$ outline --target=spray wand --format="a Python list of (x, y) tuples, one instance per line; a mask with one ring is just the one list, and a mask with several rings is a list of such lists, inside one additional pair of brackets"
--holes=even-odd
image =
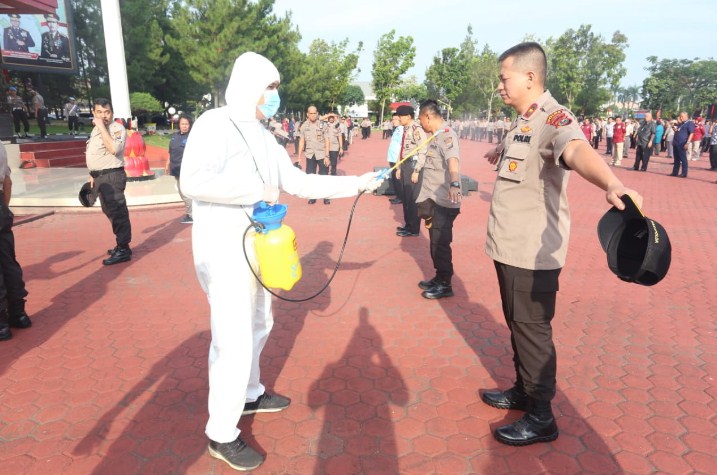
[(375, 179), (380, 181), (385, 179), (386, 175), (399, 166), (408, 159), (414, 155), (422, 148), (429, 144), (433, 140), (440, 134), (449, 131), (449, 128), (446, 127), (437, 131), (430, 136), (413, 150), (405, 156), (393, 166), (389, 168), (383, 170)]

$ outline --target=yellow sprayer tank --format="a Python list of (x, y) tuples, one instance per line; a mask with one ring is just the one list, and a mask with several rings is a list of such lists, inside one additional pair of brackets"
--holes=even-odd
[(254, 244), (262, 282), (268, 287), (289, 290), (300, 280), (302, 273), (298, 252), (295, 233), (289, 226), (282, 224), (282, 219), (286, 214), (287, 206), (279, 204), (271, 205), (262, 202), (254, 208), (253, 219), (264, 225), (264, 229), (256, 233)]

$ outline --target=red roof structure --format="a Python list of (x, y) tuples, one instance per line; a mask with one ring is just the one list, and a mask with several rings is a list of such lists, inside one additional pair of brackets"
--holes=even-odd
[(9, 14), (13, 13), (22, 14), (34, 14), (55, 13), (58, 7), (57, 0), (3, 0), (0, 4), (0, 14)]

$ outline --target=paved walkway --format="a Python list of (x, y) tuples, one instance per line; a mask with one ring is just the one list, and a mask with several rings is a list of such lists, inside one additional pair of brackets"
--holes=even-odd
[[(601, 193), (574, 175), (570, 185), (573, 225), (568, 263), (562, 274), (555, 329), (559, 361), (555, 410), (562, 435), (556, 442), (520, 448), (507, 447), (493, 440), (491, 429), (521, 416), (482, 405), (475, 392), (480, 388), (507, 387), (512, 377), (509, 337), (502, 316), (493, 265), (483, 252), (486, 221), (494, 174), (482, 157), (487, 144), (462, 142), (463, 172), (479, 180), (481, 189), (467, 197), (455, 227), (455, 297), (436, 301), (422, 300), (416, 282), (432, 273), (425, 230), (418, 238), (396, 238), (394, 228), (401, 223), (400, 208), (381, 196), (365, 196), (359, 201), (341, 271), (325, 294), (305, 304), (275, 302), (276, 325), (263, 356), (263, 373), (266, 386), (293, 399), (288, 411), (242, 418), (241, 429), (252, 445), (269, 455), (256, 474), (449, 474), (716, 473), (717, 455), (717, 340), (715, 335), (717, 236), (717, 173), (706, 171), (706, 161), (692, 162), (689, 179), (667, 177), (670, 167), (666, 158), (654, 158), (647, 173), (616, 170), (623, 180), (646, 195), (645, 212), (665, 225), (673, 245), (673, 267), (664, 282), (649, 288), (621, 282), (609, 271), (596, 235), (596, 222), (607, 208)], [(191, 227), (178, 222), (183, 209), (178, 205), (132, 210), (134, 258), (130, 263), (103, 268), (100, 261), (113, 242), (110, 226), (99, 210), (79, 213), (69, 208), (15, 227), (18, 257), (25, 270), (33, 327), (0, 344), (0, 474), (215, 474), (235, 472), (208, 455), (203, 428), (206, 421), (208, 326), (208, 306), (194, 276), (191, 255)], [(297, 233), (305, 277), (289, 295), (301, 297), (320, 287), (334, 267), (353, 200), (311, 205), (287, 196), (288, 222)], [(383, 163), (388, 142), (375, 134), (367, 141), (356, 141), (338, 168), (348, 173), (363, 172)]]

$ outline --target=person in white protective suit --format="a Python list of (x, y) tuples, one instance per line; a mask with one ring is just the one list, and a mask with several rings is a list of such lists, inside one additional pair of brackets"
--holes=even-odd
[[(209, 353), (209, 418), (205, 432), (209, 439), (209, 453), (238, 470), (249, 470), (259, 466), (265, 458), (241, 440), (237, 422), (243, 414), (280, 411), (289, 406), (289, 398), (267, 393), (260, 380), (260, 355), (273, 325), (270, 294), (257, 282), (245, 260), (242, 240), (255, 204), (263, 200), (269, 203), (277, 202), (280, 189), (305, 199), (337, 198), (354, 196), (362, 191), (372, 191), (379, 187), (378, 173), (367, 173), (359, 177), (307, 175), (293, 165), (286, 151), (259, 121), (273, 116), (279, 108), (279, 72), (269, 59), (248, 51), (236, 59), (225, 95), (227, 105), (204, 113), (196, 121), (186, 145), (180, 180), (181, 189), (193, 202), (193, 253), (197, 277), (208, 298), (211, 311), (211, 343)], [(256, 269), (252, 232), (247, 236), (246, 253)]]

